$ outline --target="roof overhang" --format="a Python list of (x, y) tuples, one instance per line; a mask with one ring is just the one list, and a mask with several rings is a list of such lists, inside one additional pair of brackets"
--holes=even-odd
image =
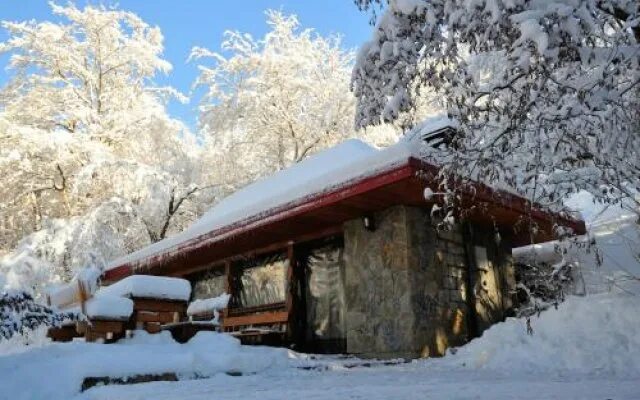
[[(416, 158), (408, 158), (406, 161), (370, 176), (357, 179), (314, 196), (292, 202), (184, 242), (165, 252), (137, 261), (119, 265), (105, 272), (102, 278), (106, 281), (115, 281), (132, 274), (179, 275), (202, 268), (216, 261), (251, 252), (277, 243), (298, 242), (315, 235), (341, 232), (343, 223), (396, 205), (425, 206), (438, 202), (437, 198), (427, 201), (424, 197), (424, 188), (429, 187), (436, 192), (438, 168)], [(526, 199), (505, 191), (495, 190), (483, 184), (473, 184), (473, 190), (463, 195), (461, 208), (466, 210), (464, 218), (474, 223), (496, 225), (501, 230), (509, 230), (514, 234), (515, 246), (530, 244), (532, 239), (536, 243), (556, 239), (555, 228), (559, 226), (571, 229), (575, 235), (586, 233), (584, 222), (562, 215), (544, 212), (532, 206)], [(529, 226), (536, 225), (535, 235), (531, 238)]]

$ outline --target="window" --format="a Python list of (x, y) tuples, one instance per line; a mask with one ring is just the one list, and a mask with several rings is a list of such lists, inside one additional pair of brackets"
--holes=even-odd
[(226, 286), (226, 277), (223, 267), (219, 267), (215, 268), (212, 268), (195, 276), (192, 280), (193, 291), (192, 295), (193, 299), (205, 299), (219, 296), (225, 292)]
[(273, 255), (254, 258), (240, 262), (238, 266), (234, 266), (239, 272), (234, 284), (234, 305), (238, 307), (253, 307), (283, 302), (286, 300), (287, 284), (287, 272), (289, 265), (289, 261), (285, 253), (281, 253)]

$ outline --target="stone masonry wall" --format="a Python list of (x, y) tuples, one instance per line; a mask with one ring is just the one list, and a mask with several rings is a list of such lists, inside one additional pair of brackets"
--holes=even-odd
[(403, 207), (395, 207), (375, 215), (376, 230), (367, 231), (360, 219), (347, 222), (344, 229), (345, 251), (345, 283), (347, 339), (347, 353), (379, 357), (410, 356), (414, 347), (414, 318), (410, 282), (410, 270), (408, 252), (409, 242), (407, 226), (407, 210)]
[[(412, 288), (414, 295), (414, 300), (413, 304), (416, 322), (415, 329), (416, 349), (421, 357), (436, 356), (442, 356), (447, 348), (460, 345), (467, 342), (469, 338), (468, 326), (467, 283), (467, 267), (466, 256), (461, 229), (457, 226), (447, 231), (437, 230), (425, 216), (421, 225), (412, 227), (411, 230), (421, 230), (429, 232), (430, 240), (421, 243), (420, 246), (433, 249), (426, 254), (426, 269), (422, 271), (416, 269)], [(415, 247), (410, 251), (417, 252)]]
[[(421, 357), (443, 355), (447, 348), (462, 345), (470, 339), (470, 324), (467, 257), (467, 251), (474, 246), (465, 248), (462, 230), (459, 226), (447, 231), (440, 231), (432, 224), (427, 211), (416, 207), (397, 206), (374, 215), (376, 230), (367, 231), (360, 219), (347, 222), (344, 229), (345, 249), (345, 280), (346, 298), (347, 352), (370, 357)], [(489, 248), (488, 255), (500, 269), (510, 261), (506, 255), (508, 241), (499, 246), (491, 245), (488, 234), (474, 227), (473, 241)], [(509, 284), (498, 285), (501, 290)], [(476, 278), (477, 284), (481, 284), (483, 280)], [(492, 314), (491, 320), (498, 318)]]

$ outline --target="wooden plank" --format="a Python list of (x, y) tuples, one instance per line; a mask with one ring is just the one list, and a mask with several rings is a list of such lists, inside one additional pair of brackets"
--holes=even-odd
[(295, 330), (295, 311), (294, 307), (296, 294), (298, 290), (298, 284), (295, 272), (297, 267), (297, 263), (295, 251), (293, 243), (289, 243), (287, 254), (289, 261), (289, 266), (287, 270), (287, 285), (286, 302), (287, 324), (286, 329), (289, 339), (293, 339), (293, 334)]
[(51, 338), (52, 340), (58, 342), (67, 342), (71, 340), (76, 337), (82, 337), (76, 330), (75, 325), (70, 325), (56, 328), (50, 328), (47, 332), (47, 337)]
[(232, 276), (231, 261), (227, 259), (224, 264), (225, 272), (225, 292), (231, 296), (228, 302), (227, 307), (225, 307), (222, 313), (222, 319), (226, 318), (228, 314), (229, 307), (233, 301), (234, 295), (234, 288)]
[(107, 335), (106, 333), (98, 332), (88, 331), (84, 333), (85, 341), (87, 342), (107, 341)]
[(124, 331), (124, 322), (120, 321), (105, 321), (99, 320), (101, 321), (93, 321), (85, 326), (85, 331), (98, 332), (104, 333), (111, 332), (120, 332)]
[(148, 333), (153, 334), (159, 333), (162, 329), (161, 330), (161, 325), (160, 323), (152, 322), (146, 322), (148, 323), (144, 323), (144, 331), (145, 329)]
[(165, 312), (175, 312), (186, 313), (187, 303), (182, 301), (172, 301), (162, 300), (143, 298), (133, 298), (134, 304), (134, 311), (142, 311)]
[(278, 303), (273, 303), (254, 306), (250, 307), (234, 308), (229, 308), (227, 313), (231, 316), (237, 316), (251, 314), (256, 314), (261, 312), (274, 311), (282, 311), (286, 309), (286, 302), (276, 302)]
[(261, 325), (281, 323), (287, 323), (289, 315), (287, 311), (278, 311), (276, 312), (266, 312), (258, 314), (254, 314), (239, 316), (230, 316), (225, 318), (223, 322), (223, 328), (250, 325)]
[(140, 322), (153, 322), (166, 323), (179, 322), (180, 317), (180, 313), (174, 312), (163, 312), (141, 311), (135, 311), (133, 317), (135, 321)]

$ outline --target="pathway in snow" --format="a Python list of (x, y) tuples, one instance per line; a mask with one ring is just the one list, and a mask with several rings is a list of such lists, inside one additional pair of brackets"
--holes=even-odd
[(594, 379), (566, 376), (550, 377), (519, 375), (512, 376), (484, 371), (440, 371), (412, 365), (325, 371), (285, 371), (275, 374), (235, 377), (219, 375), (211, 379), (179, 382), (159, 382), (126, 386), (112, 386), (92, 389), (84, 393), (80, 398), (98, 400), (144, 400), (148, 399), (161, 400), (255, 399), (262, 400), (302, 399), (306, 400), (321, 399), (365, 399), (369, 400), (386, 399), (489, 399), (493, 400), (512, 399), (532, 400), (551, 399), (574, 400), (640, 399), (640, 387), (635, 379)]

